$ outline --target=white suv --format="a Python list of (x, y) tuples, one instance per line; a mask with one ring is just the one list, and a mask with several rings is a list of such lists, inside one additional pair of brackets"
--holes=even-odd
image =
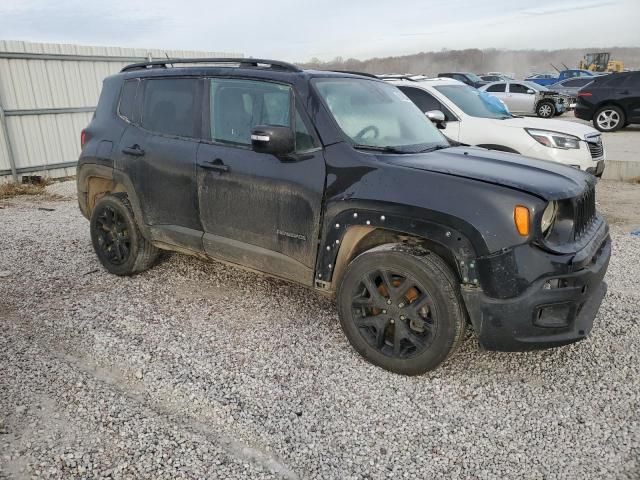
[(604, 170), (605, 155), (600, 133), (593, 128), (577, 123), (566, 121), (509, 115), (486, 99), (479, 91), (456, 80), (444, 78), (414, 80), (410, 77), (402, 78), (386, 78), (389, 83), (394, 84), (442, 129), (444, 134), (451, 140), (465, 144), (483, 147), (561, 163), (601, 176)]

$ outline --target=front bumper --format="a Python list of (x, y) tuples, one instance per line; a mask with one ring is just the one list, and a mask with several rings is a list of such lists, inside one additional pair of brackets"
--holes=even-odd
[[(518, 351), (552, 347), (568, 344), (584, 339), (590, 332), (598, 309), (606, 293), (607, 287), (603, 279), (607, 269), (611, 253), (611, 241), (607, 232), (605, 239), (600, 238), (599, 248), (587, 247), (596, 252), (585, 260), (581, 258), (580, 263), (574, 271), (571, 265), (581, 254), (571, 255), (564, 266), (555, 260), (548, 262), (557, 270), (548, 272), (535, 280), (519, 296), (504, 299), (489, 297), (481, 288), (463, 287), (462, 292), (471, 321), (480, 343), (489, 350)], [(545, 288), (551, 285), (558, 285), (554, 288)]]

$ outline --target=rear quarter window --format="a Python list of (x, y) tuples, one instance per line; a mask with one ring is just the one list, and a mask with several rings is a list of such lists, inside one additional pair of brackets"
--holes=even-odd
[(121, 117), (132, 123), (136, 123), (137, 119), (135, 113), (136, 100), (139, 83), (138, 79), (134, 79), (125, 81), (121, 90), (120, 98), (118, 106), (118, 112)]

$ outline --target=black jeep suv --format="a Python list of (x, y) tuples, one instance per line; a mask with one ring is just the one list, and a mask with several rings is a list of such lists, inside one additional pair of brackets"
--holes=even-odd
[(595, 128), (603, 132), (610, 132), (618, 130), (630, 124), (640, 123), (640, 71), (618, 73), (595, 77), (593, 81), (578, 92), (577, 102), (574, 113), (580, 119), (592, 121)]
[(396, 87), (374, 78), (335, 72), (305, 71), (284, 62), (249, 59), (189, 59), (131, 65), (105, 80), (95, 116), (83, 133), (77, 180), (80, 210), (89, 220), (94, 250), (107, 271), (126, 276), (151, 268), (161, 249), (221, 260), (298, 283), (336, 297), (341, 325), (352, 346), (372, 363), (402, 374), (420, 374), (442, 363), (462, 340), (468, 320), (485, 348), (511, 351), (571, 343), (587, 336), (607, 287), (603, 280), (610, 256), (608, 226), (595, 210), (594, 178), (573, 168), (511, 154), (470, 147), (453, 147), (416, 106)]

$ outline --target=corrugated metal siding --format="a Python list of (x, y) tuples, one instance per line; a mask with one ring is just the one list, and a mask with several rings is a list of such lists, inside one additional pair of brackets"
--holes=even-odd
[[(95, 107), (100, 93), (102, 81), (106, 76), (116, 73), (131, 61), (101, 61), (42, 59), (0, 59), (0, 105), (7, 112), (29, 109)], [(90, 122), (91, 112), (53, 114), (5, 117), (15, 162), (17, 168), (35, 167), (74, 161), (78, 158), (80, 131)], [(142, 60), (150, 56), (156, 59), (171, 57), (243, 57), (241, 53), (134, 49), (129, 48), (30, 43), (18, 41), (0, 41), (0, 52), (9, 52), (121, 57), (137, 57)], [(0, 128), (0, 172), (10, 170), (9, 154), (7, 141)], [(50, 176), (73, 175), (74, 167), (49, 171)], [(44, 170), (28, 175), (44, 175)]]

